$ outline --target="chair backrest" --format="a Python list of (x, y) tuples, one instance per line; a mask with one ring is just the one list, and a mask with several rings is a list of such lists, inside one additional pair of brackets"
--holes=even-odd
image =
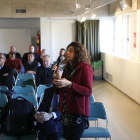
[(18, 74), (18, 73), (14, 68), (13, 70), (13, 74), (15, 77), (16, 78)]
[(12, 84), (15, 85), (15, 77), (13, 75)]
[(18, 74), (17, 79), (33, 79), (34, 80), (35, 79), (33, 74)]
[(90, 97), (89, 103), (90, 102), (91, 103), (95, 102), (93, 94), (93, 92)]
[(8, 102), (7, 96), (3, 93), (0, 93), (0, 106), (1, 108), (5, 106), (4, 105)]
[(35, 91), (33, 87), (34, 86), (26, 85), (24, 86), (14, 86), (13, 89), (16, 93), (34, 93), (35, 95)]
[(32, 105), (34, 105), (36, 109), (38, 109), (38, 105), (37, 100), (35, 96), (35, 94), (31, 93), (20, 93), (22, 94), (15, 93), (17, 94), (13, 94), (12, 98), (21, 97), (25, 98), (27, 100), (32, 103), (34, 104)]
[(37, 98), (40, 98), (42, 94), (43, 92), (44, 94), (45, 89), (52, 87), (54, 85), (39, 85), (37, 89), (37, 93), (36, 91)]
[(95, 103), (92, 103), (88, 106), (90, 106), (90, 116), (97, 118), (104, 119), (104, 120), (107, 119), (106, 111), (104, 106), (103, 103), (97, 102), (93, 102)]
[(33, 79), (25, 79), (27, 80), (23, 79), (18, 79), (15, 84), (17, 86), (29, 85), (34, 87), (35, 90), (36, 88), (36, 87), (35, 83)]
[(0, 86), (0, 90), (5, 91), (9, 90), (8, 89), (8, 87), (6, 86)]

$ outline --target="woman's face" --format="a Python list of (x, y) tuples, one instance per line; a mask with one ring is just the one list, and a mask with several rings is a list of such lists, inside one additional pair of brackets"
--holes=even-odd
[(66, 54), (67, 61), (73, 61), (75, 56), (75, 54), (74, 47), (72, 46), (70, 46), (67, 51)]

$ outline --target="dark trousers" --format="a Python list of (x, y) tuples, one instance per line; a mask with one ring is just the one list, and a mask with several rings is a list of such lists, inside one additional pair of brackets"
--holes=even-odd
[[(59, 138), (64, 136), (64, 132), (63, 125), (61, 122), (62, 121), (57, 121), (57, 123), (51, 123), (51, 126), (50, 124), (48, 125), (47, 123), (45, 124), (44, 122), (43, 126), (44, 125), (41, 129), (40, 127), (40, 132), (38, 134), (38, 139), (41, 140), (59, 140)], [(47, 128), (47, 124), (48, 126)], [(56, 130), (58, 129), (58, 131)], [(57, 126), (57, 129), (56, 128)], [(51, 129), (53, 130), (50, 130)]]
[(87, 122), (86, 120), (82, 121), (80, 124), (76, 125), (72, 125), (65, 127), (64, 126), (65, 132), (65, 134), (66, 140), (80, 140), (81, 137), (83, 132), (84, 132)]

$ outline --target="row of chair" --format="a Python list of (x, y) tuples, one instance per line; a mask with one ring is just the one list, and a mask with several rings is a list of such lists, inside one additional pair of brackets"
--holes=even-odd
[[(93, 95), (91, 95), (90, 100), (89, 106), (90, 108), (90, 117), (88, 118), (91, 118), (90, 121), (93, 120), (97, 120), (99, 118), (105, 120), (106, 120), (106, 128), (102, 127), (98, 127), (98, 125), (94, 127), (90, 127), (84, 131), (83, 136), (82, 134), (82, 138), (110, 138), (111, 140), (111, 136), (110, 133), (107, 128), (108, 122), (105, 108), (103, 104), (102, 103), (94, 102), (94, 98)], [(34, 104), (34, 105), (37, 109), (38, 106), (36, 106), (37, 102), (35, 97), (33, 93), (26, 94), (25, 93), (21, 94), (15, 94), (11, 97), (14, 98), (19, 97), (17, 96), (23, 97)], [(6, 102), (8, 101), (6, 95), (4, 94), (0, 94), (0, 107), (3, 107)], [(4, 134), (3, 140), (15, 140), (16, 138), (17, 137), (13, 137), (5, 135)], [(35, 134), (32, 134), (26, 137), (26, 136), (23, 137), (27, 140), (29, 139), (30, 140), (35, 140)], [(23, 138), (22, 136), (19, 140), (23, 140)]]

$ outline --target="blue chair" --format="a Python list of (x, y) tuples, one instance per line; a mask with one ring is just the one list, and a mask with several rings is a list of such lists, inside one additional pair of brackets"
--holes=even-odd
[(105, 108), (103, 104), (98, 102), (93, 102), (95, 103), (90, 104), (90, 108), (92, 111), (90, 115), (91, 115), (95, 118), (99, 118), (105, 120), (106, 120), (106, 128), (102, 127), (90, 127), (84, 131), (83, 136), (82, 134), (82, 138), (110, 138), (111, 140), (111, 135), (108, 129), (107, 130), (108, 125), (108, 121), (106, 112)]
[[(92, 116), (92, 108), (89, 106), (90, 112), (90, 114), (88, 120), (91, 121), (95, 121), (95, 127), (96, 125), (96, 121), (97, 123), (97, 127), (98, 125), (98, 119)], [(89, 105), (91, 104), (94, 103), (94, 98), (93, 94), (91, 94), (89, 102)]]
[(17, 79), (16, 83), (14, 84), (17, 86), (29, 85), (34, 87), (34, 89), (36, 89), (36, 85), (33, 79)]
[(106, 128), (102, 127), (90, 127), (84, 131), (81, 138), (96, 138), (94, 139), (101, 138), (110, 138), (110, 140), (111, 140), (111, 135), (108, 129), (107, 130), (108, 122), (106, 112), (104, 105), (102, 103), (94, 102), (96, 103), (92, 103), (91, 106), (93, 114), (93, 117), (98, 118), (105, 120), (106, 120)]
[(40, 98), (43, 92), (44, 93), (46, 91), (44, 90), (53, 86), (52, 84), (48, 85), (39, 85), (37, 89), (36, 96), (37, 94), (37, 98)]
[(8, 89), (8, 87), (6, 86), (0, 86), (0, 90), (5, 91), (9, 90)]
[(12, 83), (14, 87), (15, 85), (15, 77), (13, 75)]
[(34, 93), (35, 95), (35, 91), (33, 87), (33, 86), (26, 85), (24, 86), (14, 86), (13, 89), (16, 93)]
[(33, 79), (34, 80), (35, 79), (33, 74), (18, 74), (17, 79)]
[(93, 94), (93, 92), (90, 97), (90, 101), (88, 102), (93, 103), (95, 102)]
[(14, 68), (13, 70), (13, 74), (15, 78), (17, 77), (18, 73)]
[(38, 104), (37, 100), (35, 96), (35, 94), (31, 93), (23, 93), (19, 94), (17, 93), (13, 95), (12, 98), (21, 97), (22, 97), (29, 101), (29, 102), (33, 103), (34, 106), (37, 110), (38, 108)]

